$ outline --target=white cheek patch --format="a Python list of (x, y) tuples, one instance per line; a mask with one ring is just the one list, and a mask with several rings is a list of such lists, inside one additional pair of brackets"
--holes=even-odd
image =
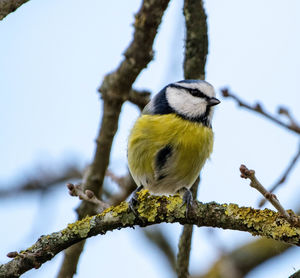
[(207, 104), (206, 103), (205, 99), (199, 97), (195, 97), (190, 94), (191, 93), (184, 91), (186, 90), (181, 90), (177, 88), (168, 87), (166, 91), (166, 97), (169, 104), (177, 113), (193, 118), (195, 118), (205, 113)]

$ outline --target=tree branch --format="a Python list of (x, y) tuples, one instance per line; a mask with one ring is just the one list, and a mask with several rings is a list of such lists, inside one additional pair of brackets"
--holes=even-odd
[(106, 209), (111, 206), (109, 204), (102, 201), (97, 198), (92, 191), (88, 190), (83, 191), (82, 186), (81, 184), (77, 184), (75, 185), (71, 183), (68, 183), (67, 186), (69, 190), (69, 194), (72, 196), (76, 196), (79, 197), (80, 200), (84, 200), (88, 202), (90, 202), (94, 204), (98, 207), (97, 211), (101, 212), (105, 209)]
[[(33, 171), (34, 174), (28, 174), (24, 173), (24, 180), (21, 182), (15, 182), (6, 187), (8, 189), (0, 189), (0, 198), (4, 198), (17, 195), (22, 193), (26, 193), (40, 191), (45, 192), (55, 186), (59, 185), (64, 182), (68, 181), (71, 179), (82, 179), (82, 170), (74, 164), (72, 165), (63, 165), (59, 167), (55, 166), (60, 169), (58, 170), (51, 165), (40, 167)], [(18, 186), (14, 184), (19, 184)]]
[(193, 202), (192, 209), (187, 218), (185, 215), (186, 207), (182, 205), (182, 198), (178, 195), (168, 197), (164, 196), (150, 196), (147, 190), (143, 190), (138, 195), (138, 203), (135, 209), (141, 215), (137, 218), (134, 213), (129, 209), (128, 203), (124, 202), (118, 206), (109, 208), (102, 213), (94, 216), (87, 217), (84, 219), (68, 225), (68, 227), (60, 231), (45, 236), (41, 236), (37, 242), (29, 248), (16, 254), (13, 260), (0, 266), (0, 277), (18, 277), (23, 273), (33, 268), (37, 268), (45, 262), (53, 258), (56, 254), (70, 246), (89, 237), (101, 234), (102, 235), (109, 231), (129, 227), (133, 227), (134, 225), (147, 226), (164, 222), (169, 223), (193, 224), (199, 227), (206, 226), (243, 231), (247, 231), (253, 235), (258, 235), (286, 242), (295, 245), (300, 246), (300, 228), (291, 226), (281, 215), (269, 209), (261, 210), (255, 209), (248, 207), (240, 207), (235, 204), (218, 204), (213, 202), (205, 204), (195, 201)]
[(198, 79), (205, 80), (205, 69), (206, 59), (208, 52), (208, 43), (207, 24), (206, 20), (207, 18), (203, 4), (203, 0), (185, 0), (184, 5), (184, 13), (186, 25), (186, 36), (185, 51), (184, 70), (184, 74), (186, 79)]
[(134, 23), (135, 31), (133, 40), (125, 52), (125, 58), (114, 72), (105, 77), (99, 89), (102, 95), (104, 101), (103, 114), (100, 131), (96, 140), (97, 146), (92, 165), (87, 180), (86, 188), (92, 191), (99, 197), (100, 191), (109, 161), (110, 152), (113, 139), (118, 127), (118, 120), (122, 105), (129, 97), (132, 85), (135, 80), (140, 73), (153, 58), (153, 52), (152, 45), (164, 12), (170, 0), (144, 0), (139, 12), (136, 14)]
[[(284, 243), (264, 238), (262, 238), (251, 242), (236, 249), (229, 253), (224, 255), (216, 262), (214, 264), (207, 273), (203, 275), (195, 276), (192, 278), (228, 277), (233, 278), (232, 269), (233, 267), (235, 272), (239, 278), (245, 277), (249, 272), (259, 265), (267, 260), (272, 258), (282, 253), (286, 250), (291, 247), (291, 245)], [(225, 273), (227, 269), (229, 272)]]
[(300, 278), (300, 270), (299, 270), (290, 276), (288, 277), (291, 278)]
[[(186, 27), (185, 53), (184, 64), (184, 75), (185, 79), (205, 79), (205, 67), (208, 50), (207, 18), (202, 0), (185, 0), (183, 10), (185, 19)], [(192, 225), (184, 225), (182, 233), (178, 245), (178, 250), (176, 268), (177, 276), (180, 278), (188, 277), (188, 272), (190, 256), (193, 227)], [(199, 177), (192, 187), (194, 200), (196, 198), (198, 189)]]
[(255, 175), (255, 171), (253, 170), (249, 170), (245, 165), (241, 165), (240, 167), (241, 177), (246, 179), (250, 179), (250, 186), (256, 189), (274, 206), (278, 211), (291, 225), (295, 225), (299, 226), (300, 222), (300, 218), (294, 213), (289, 214), (283, 207), (275, 195), (267, 191), (263, 186), (257, 179)]
[(150, 101), (150, 98), (151, 92), (145, 90), (141, 91), (139, 91), (132, 89), (129, 94), (128, 98), (128, 102), (129, 101), (138, 106), (140, 110), (143, 110), (144, 106)]
[[(124, 54), (125, 58), (116, 70), (105, 77), (98, 91), (101, 92), (103, 100), (103, 113), (101, 121), (101, 126), (96, 141), (97, 144), (92, 164), (90, 166), (88, 171), (85, 176), (84, 186), (84, 190), (91, 190), (97, 198), (101, 200), (102, 186), (109, 161), (112, 143), (118, 127), (119, 116), (123, 103), (129, 99), (134, 99), (130, 93), (133, 84), (137, 77), (141, 72), (153, 58), (153, 51), (152, 46), (163, 15), (168, 5), (169, 0), (144, 0), (138, 13), (136, 13), (134, 27), (135, 27), (134, 38)], [(83, 201), (77, 211), (80, 219), (87, 215), (94, 214), (95, 210), (94, 206), (88, 202)], [(77, 262), (80, 255), (76, 249), (73, 254), (74, 258), (73, 261)], [(74, 265), (71, 269), (71, 278), (74, 273)], [(58, 277), (66, 277), (59, 274)], [(61, 267), (64, 268), (64, 261)], [(61, 270), (60, 273), (65, 272)]]
[(0, 0), (0, 20), (2, 20), (9, 14), (13, 12), (18, 8), (25, 3), (29, 1), (30, 0)]
[[(286, 170), (285, 171), (278, 180), (271, 188), (269, 191), (271, 193), (272, 193), (281, 185), (286, 181), (290, 173), (296, 164), (300, 156), (300, 146), (299, 144), (298, 149), (296, 154), (290, 162)], [(266, 200), (265, 197), (263, 200), (262, 198), (260, 202), (259, 203), (259, 207), (261, 207), (265, 204)]]
[[(193, 225), (184, 225), (183, 229), (178, 245), (178, 252), (177, 256), (176, 269), (177, 277), (180, 278), (187, 278), (189, 275), (189, 266), (190, 256), (191, 246), (193, 231)], [(200, 176), (199, 176), (193, 185), (191, 189), (193, 196), (195, 200), (197, 196), (197, 193), (200, 181)]]
[(227, 97), (231, 98), (235, 100), (239, 106), (262, 115), (272, 121), (285, 128), (294, 132), (298, 134), (300, 134), (300, 126), (296, 125), (295, 126), (295, 121), (288, 123), (288, 124), (284, 122), (272, 115), (267, 112), (262, 108), (261, 104), (257, 103), (257, 104), (252, 106), (248, 104), (235, 95), (230, 92), (229, 89), (225, 88), (221, 90), (223, 97)]
[(158, 226), (154, 226), (156, 227), (152, 229), (143, 229), (143, 233), (148, 240), (157, 247), (160, 252), (161, 253), (162, 253), (167, 260), (170, 266), (171, 270), (175, 272), (176, 264), (175, 255), (173, 250), (172, 245), (168, 237), (162, 228)]

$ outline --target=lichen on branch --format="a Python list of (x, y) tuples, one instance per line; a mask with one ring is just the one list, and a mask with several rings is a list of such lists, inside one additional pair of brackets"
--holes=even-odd
[(37, 242), (27, 249), (15, 254), (14, 258), (9, 262), (0, 266), (0, 277), (18, 277), (23, 273), (33, 268), (37, 268), (45, 262), (53, 258), (57, 253), (78, 242), (87, 238), (97, 235), (102, 235), (109, 231), (130, 227), (137, 225), (142, 226), (147, 226), (164, 222), (169, 223), (193, 224), (199, 227), (206, 226), (250, 232), (253, 235), (258, 235), (300, 246), (300, 228), (291, 226), (280, 214), (268, 209), (261, 210), (248, 207), (240, 207), (235, 204), (202, 203), (197, 201), (193, 202), (191, 210), (187, 218), (185, 214), (186, 208), (182, 202), (182, 198), (178, 195), (168, 197), (164, 196), (154, 196), (149, 194), (147, 190), (142, 190), (139, 195), (136, 210), (139, 214), (139, 218), (130, 210), (127, 202), (123, 202), (117, 206), (110, 207), (100, 214), (84, 218), (84, 219), (68, 225), (65, 229), (39, 238)]

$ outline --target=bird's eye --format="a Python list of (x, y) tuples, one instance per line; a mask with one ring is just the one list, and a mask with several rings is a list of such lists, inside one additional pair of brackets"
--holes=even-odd
[(199, 90), (197, 89), (189, 89), (190, 94), (196, 97), (200, 97), (206, 99), (208, 98), (206, 95)]

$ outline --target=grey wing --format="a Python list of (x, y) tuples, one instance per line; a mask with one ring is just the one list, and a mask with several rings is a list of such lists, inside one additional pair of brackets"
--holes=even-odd
[(152, 193), (160, 195), (163, 194), (175, 194), (182, 186), (182, 181), (178, 175), (177, 167), (178, 163), (176, 153), (177, 155), (176, 149), (171, 145), (169, 144), (164, 147), (160, 149), (156, 155), (155, 159), (154, 176), (154, 181), (147, 187)]
[(161, 180), (167, 176), (168, 174), (168, 167), (170, 167), (170, 163), (172, 159), (171, 160), (173, 153), (174, 155), (174, 151), (171, 145), (166, 145), (166, 146), (159, 150), (155, 158), (155, 178), (157, 181)]

